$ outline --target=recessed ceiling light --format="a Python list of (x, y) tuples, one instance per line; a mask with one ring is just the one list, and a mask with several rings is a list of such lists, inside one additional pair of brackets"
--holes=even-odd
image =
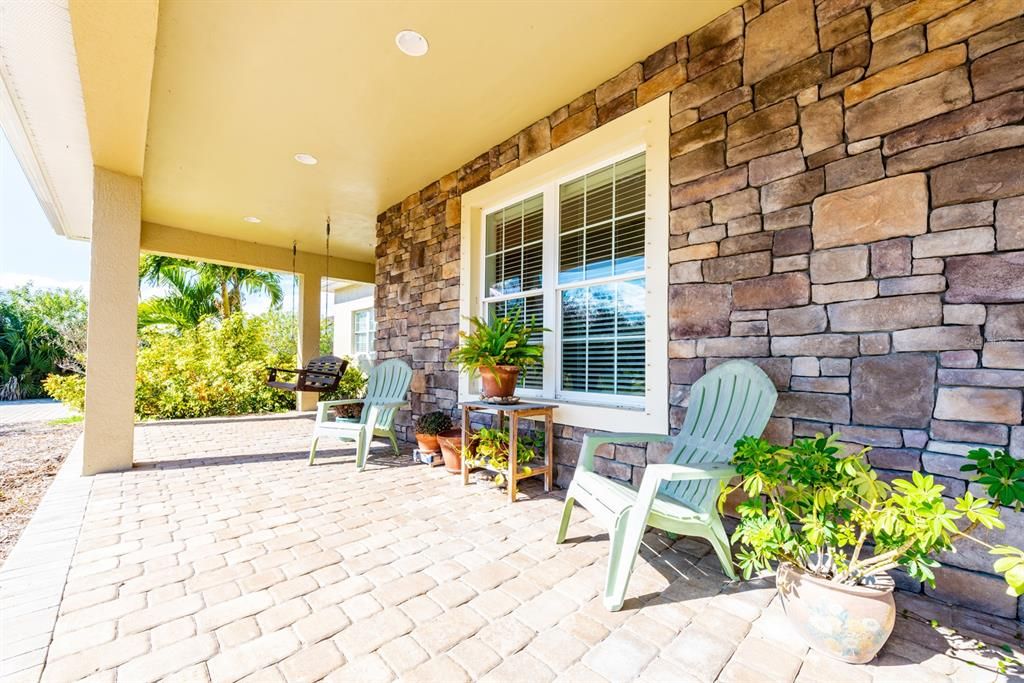
[(261, 219), (257, 217), (253, 216), (247, 216), (243, 218), (244, 221), (250, 223), (261, 223)]
[(396, 36), (395, 41), (399, 49), (407, 55), (417, 57), (425, 55), (429, 48), (428, 43), (424, 36), (417, 32), (412, 30), (402, 30)]
[(299, 153), (294, 155), (294, 159), (300, 163), (307, 165), (314, 165), (318, 163), (318, 159), (311, 154), (303, 153)]

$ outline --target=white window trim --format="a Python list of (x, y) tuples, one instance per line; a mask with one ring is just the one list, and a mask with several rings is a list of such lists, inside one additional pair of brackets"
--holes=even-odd
[[(665, 95), (513, 170), (461, 196), (460, 298), (461, 330), (469, 331), (468, 316), (480, 315), (484, 281), (484, 215), (537, 193), (547, 186), (568, 180), (644, 150), (646, 154), (646, 228), (645, 269), (636, 275), (645, 277), (647, 317), (646, 322), (646, 390), (642, 406), (612, 405), (585, 395), (578, 400), (537, 398), (537, 392), (520, 389), (516, 393), (528, 399), (559, 406), (554, 419), (560, 424), (611, 431), (644, 431), (666, 434), (669, 428), (668, 327), (669, 96)], [(459, 380), (459, 401), (478, 399), (478, 383), (461, 372)], [(557, 193), (545, 194), (545, 240), (549, 239), (548, 224), (557, 214)], [(556, 259), (545, 259), (544, 281), (556, 283)], [(545, 296), (545, 320), (555, 320), (556, 296)], [(544, 334), (546, 348), (559, 348), (557, 329)], [(551, 386), (546, 375), (556, 369), (545, 366), (545, 386)]]

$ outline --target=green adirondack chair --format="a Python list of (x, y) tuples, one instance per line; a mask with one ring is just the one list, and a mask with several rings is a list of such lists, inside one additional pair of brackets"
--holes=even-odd
[[(397, 410), (408, 406), (406, 399), (413, 373), (409, 365), (399, 359), (389, 359), (374, 367), (369, 374), (365, 397), (361, 399), (350, 399), (318, 402), (317, 415), (310, 451), (309, 466), (314, 464), (318, 442), (321, 436), (357, 442), (356, 466), (360, 472), (364, 469), (371, 441), (376, 436), (389, 438), (396, 456), (399, 452), (394, 427), (394, 420)], [(328, 414), (331, 408), (338, 405), (363, 403), (359, 420), (339, 420)]]
[[(603, 601), (611, 612), (621, 608), (642, 538), (648, 526), (664, 530), (672, 536), (687, 535), (705, 538), (711, 543), (726, 575), (735, 580), (728, 537), (715, 507), (720, 481), (736, 474), (729, 463), (737, 440), (745, 435), (761, 435), (774, 408), (777, 393), (770, 379), (756, 366), (746, 361), (730, 361), (712, 370), (693, 385), (683, 426), (676, 437), (652, 434), (586, 435), (576, 470), (568, 491), (556, 543), (564, 541), (574, 502), (580, 503), (609, 529), (611, 548)], [(594, 453), (601, 444), (670, 442), (674, 444), (665, 464), (648, 464), (639, 488), (594, 473)]]

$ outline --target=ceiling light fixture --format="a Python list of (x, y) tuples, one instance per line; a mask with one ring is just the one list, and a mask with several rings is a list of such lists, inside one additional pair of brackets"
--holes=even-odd
[(243, 220), (248, 223), (261, 223), (261, 219), (255, 216), (247, 216), (243, 218)]
[(294, 155), (294, 159), (300, 163), (307, 165), (315, 165), (318, 163), (318, 159), (311, 154), (303, 153), (299, 153)]
[(402, 30), (396, 35), (395, 42), (399, 49), (406, 55), (417, 57), (425, 55), (429, 48), (428, 43), (424, 36), (417, 32), (412, 30)]

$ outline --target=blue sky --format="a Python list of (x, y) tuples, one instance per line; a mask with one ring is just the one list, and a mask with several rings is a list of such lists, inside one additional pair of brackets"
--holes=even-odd
[[(4, 134), (0, 130), (0, 289), (13, 287), (30, 282), (41, 288), (63, 287), (88, 289), (90, 249), (88, 242), (67, 239), (55, 233), (42, 210)], [(267, 297), (250, 296), (245, 302), (245, 310), (254, 313), (264, 312), (270, 306)], [(281, 279), (285, 294), (284, 310), (291, 310), (291, 278), (286, 276)], [(148, 296), (157, 292), (151, 288), (144, 288), (143, 295)]]

